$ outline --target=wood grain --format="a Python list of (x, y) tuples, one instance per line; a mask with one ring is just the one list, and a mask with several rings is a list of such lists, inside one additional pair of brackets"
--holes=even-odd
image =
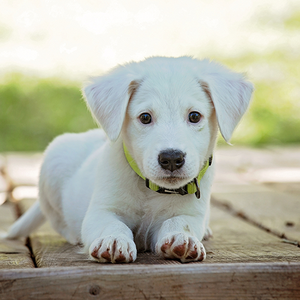
[[(258, 163), (267, 167), (273, 163), (268, 151), (256, 151), (254, 157), (252, 149), (236, 156), (233, 164), (224, 155), (221, 159), (222, 172), (214, 187), (214, 195), (226, 206), (212, 205), (211, 214), (211, 225), (214, 235), (212, 239), (204, 242), (207, 252), (207, 260), (203, 262), (185, 264), (172, 260), (164, 260), (151, 253), (139, 253), (136, 263), (124, 265), (100, 264), (88, 260), (85, 254), (79, 254), (80, 248), (70, 245), (52, 229), (48, 222), (29, 238), (38, 268), (20, 269), (17, 264), (10, 269), (0, 271), (0, 299), (113, 299), (300, 299), (300, 249), (292, 244), (284, 243), (282, 239), (258, 227), (246, 218), (242, 219), (237, 213), (245, 214), (268, 225), (273, 230), (283, 229), (286, 234), (293, 233), (298, 227), (297, 219), (290, 219), (297, 215), (297, 187), (292, 194), (276, 190), (269, 184), (253, 184), (247, 176), (249, 168)], [(4, 244), (0, 242), (0, 254), (13, 255), (12, 251), (16, 251), (14, 261), (21, 257), (24, 245), (18, 241), (14, 244)], [(9, 207), (3, 204), (0, 208), (1, 229), (4, 229), (13, 222), (5, 208)], [(14, 181), (22, 184), (33, 183), (36, 181), (24, 179), (15, 172)], [(279, 222), (286, 221), (287, 215), (293, 226), (278, 227)], [(24, 211), (32, 204), (32, 200), (21, 201)], [(243, 155), (247, 152), (249, 155), (246, 162)], [(275, 194), (284, 196), (276, 198)]]
[[(211, 215), (211, 227), (215, 235), (208, 241), (203, 241), (207, 252), (207, 259), (203, 262), (197, 264), (229, 263), (270, 262), (300, 262), (300, 251), (294, 245), (283, 243), (281, 239), (258, 228), (240, 219), (229, 213), (222, 210), (217, 207), (212, 206)], [(46, 223), (36, 232), (30, 236), (32, 250), (35, 257), (37, 266), (41, 268), (49, 267), (76, 266), (84, 266), (98, 264), (89, 260), (86, 254), (78, 253), (82, 250), (80, 247), (71, 245), (51, 228), (50, 224)], [(172, 260), (164, 260), (157, 256), (151, 253), (139, 253), (138, 258), (135, 264), (170, 264), (177, 265), (182, 263)], [(21, 203), (26, 209), (33, 201), (26, 200)]]
[(167, 299), (279, 299), (299, 299), (300, 287), (300, 263), (255, 263), (253, 264), (214, 264), (208, 265), (204, 264), (166, 265), (150, 265), (146, 267), (139, 265), (133, 267), (126, 265), (98, 265), (94, 267), (49, 268), (39, 269), (32, 271), (28, 270), (19, 272), (5, 271), (0, 273), (0, 299), (53, 299), (57, 300), (62, 299)]
[(300, 200), (300, 183), (298, 182), (287, 182), (281, 183), (275, 182), (277, 183), (271, 182), (267, 182), (269, 183), (264, 183), (265, 186), (274, 191), (277, 191), (291, 194), (297, 196)]
[[(227, 185), (227, 192), (213, 193), (213, 197), (220, 202), (227, 205), (229, 209), (230, 209), (261, 225), (280, 236), (285, 237), (288, 239), (300, 242), (300, 195), (296, 196), (292, 194), (269, 190), (257, 191), (251, 185), (246, 192), (235, 191), (235, 186), (231, 186), (231, 193)], [(287, 224), (292, 224), (292, 226), (287, 226)]]
[[(34, 266), (29, 249), (25, 245), (25, 239), (12, 241), (4, 239), (5, 238), (0, 238), (0, 269), (15, 269), (30, 268), (34, 268)], [(0, 221), (1, 219), (0, 227), (0, 234), (3, 235), (6, 233), (9, 227), (15, 219), (15, 215), (14, 211), (13, 206), (6, 203), (0, 206)]]
[(253, 225), (226, 211), (224, 211), (212, 205), (211, 214), (211, 227), (213, 231), (213, 238), (206, 242), (204, 244), (208, 253), (206, 263), (237, 262), (245, 263), (254, 262), (278, 262), (282, 261), (295, 262), (300, 262), (300, 248), (290, 244), (283, 243), (281, 239), (265, 231), (260, 229)]

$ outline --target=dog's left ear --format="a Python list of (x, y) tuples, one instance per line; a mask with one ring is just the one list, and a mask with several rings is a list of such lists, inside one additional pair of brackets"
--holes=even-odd
[(246, 80), (243, 74), (233, 72), (224, 67), (213, 62), (206, 61), (202, 61), (204, 69), (204, 73), (201, 74), (200, 84), (203, 90), (211, 101), (212, 101), (215, 108), (219, 127), (221, 133), (226, 142), (229, 142), (233, 132), (238, 123), (248, 108), (253, 90), (253, 86), (250, 82)]
[(136, 76), (130, 72), (125, 66), (119, 66), (106, 75), (101, 76), (92, 79), (92, 82), (83, 89), (83, 93), (86, 99), (87, 104), (94, 117), (99, 123), (106, 133), (111, 141), (116, 141), (120, 134), (124, 120), (128, 103), (134, 92), (138, 86), (138, 82), (135, 80)]

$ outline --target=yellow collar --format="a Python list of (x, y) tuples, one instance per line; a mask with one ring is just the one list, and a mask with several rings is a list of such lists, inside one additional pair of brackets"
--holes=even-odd
[(170, 194), (178, 194), (182, 195), (191, 194), (195, 194), (198, 199), (200, 199), (200, 189), (199, 187), (200, 181), (203, 177), (209, 166), (211, 165), (213, 156), (210, 157), (207, 161), (197, 177), (192, 181), (186, 185), (178, 189), (168, 189), (161, 187), (160, 187), (143, 176), (134, 159), (133, 159), (124, 143), (123, 142), (123, 147), (126, 158), (128, 162), (131, 167), (135, 172), (138, 175), (143, 179), (144, 179), (147, 187), (152, 190), (159, 193)]

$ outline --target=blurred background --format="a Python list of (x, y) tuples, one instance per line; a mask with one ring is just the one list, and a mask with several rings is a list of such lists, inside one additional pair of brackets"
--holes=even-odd
[(248, 77), (255, 85), (256, 89), (250, 109), (235, 132), (232, 143), (254, 146), (300, 144), (300, 0), (224, 0), (203, 1), (197, 0), (125, 0), (121, 1), (77, 0), (2, 0), (0, 14), (0, 152), (15, 151), (42, 151), (55, 136), (65, 132), (81, 132), (96, 126), (85, 106), (80, 90), (82, 83), (91, 75), (99, 75), (118, 64), (155, 55), (172, 56), (191, 55), (198, 58), (208, 58), (213, 59), (238, 72), (246, 72)]

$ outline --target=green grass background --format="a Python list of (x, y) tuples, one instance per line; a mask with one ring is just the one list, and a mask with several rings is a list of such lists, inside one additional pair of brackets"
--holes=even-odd
[[(81, 84), (77, 82), (71, 82), (64, 79), (54, 78), (42, 79), (19, 74), (9, 74), (4, 77), (0, 86), (0, 152), (13, 151), (42, 151), (54, 137), (65, 132), (80, 132), (97, 127), (86, 107), (80, 91)], [(233, 136), (232, 143), (253, 146), (261, 146), (273, 144), (294, 144), (300, 142), (300, 90), (299, 79), (300, 57), (292, 57), (280, 52), (276, 52), (265, 56), (249, 55), (233, 59), (222, 59), (220, 62), (237, 71), (248, 70), (255, 66), (259, 69), (261, 65), (268, 74), (264, 79), (249, 78), (255, 84), (255, 90), (252, 102), (247, 113), (240, 123)]]
[[(80, 91), (81, 83), (68, 81), (60, 78), (53, 78), (43, 79), (20, 74), (7, 74), (0, 80), (0, 152), (13, 151), (42, 151), (54, 137), (65, 132), (80, 132), (97, 127), (86, 107)], [(239, 144), (251, 146), (255, 146), (296, 144), (300, 143), (300, 53), (288, 46), (277, 50), (268, 52), (264, 54), (248, 53), (232, 58), (210, 57), (239, 72), (248, 71), (251, 80), (255, 86), (254, 96), (249, 110), (239, 125), (232, 140), (233, 145)], [(300, 12), (298, 10), (281, 24), (287, 32), (300, 31)]]
[(225, 60), (228, 66), (239, 70), (256, 69), (254, 78), (249, 79), (254, 83), (255, 89), (252, 102), (248, 111), (236, 130), (232, 140), (234, 144), (241, 144), (255, 146), (293, 144), (300, 144), (300, 55), (295, 56), (281, 51), (277, 51), (261, 56), (249, 54), (234, 60)]
[(3, 81), (0, 87), (0, 152), (9, 151), (42, 151), (54, 137), (65, 132), (80, 132), (97, 126), (91, 117), (82, 98), (80, 90), (80, 85), (77, 83), (55, 78), (43, 79), (31, 77), (19, 74), (9, 74)]

